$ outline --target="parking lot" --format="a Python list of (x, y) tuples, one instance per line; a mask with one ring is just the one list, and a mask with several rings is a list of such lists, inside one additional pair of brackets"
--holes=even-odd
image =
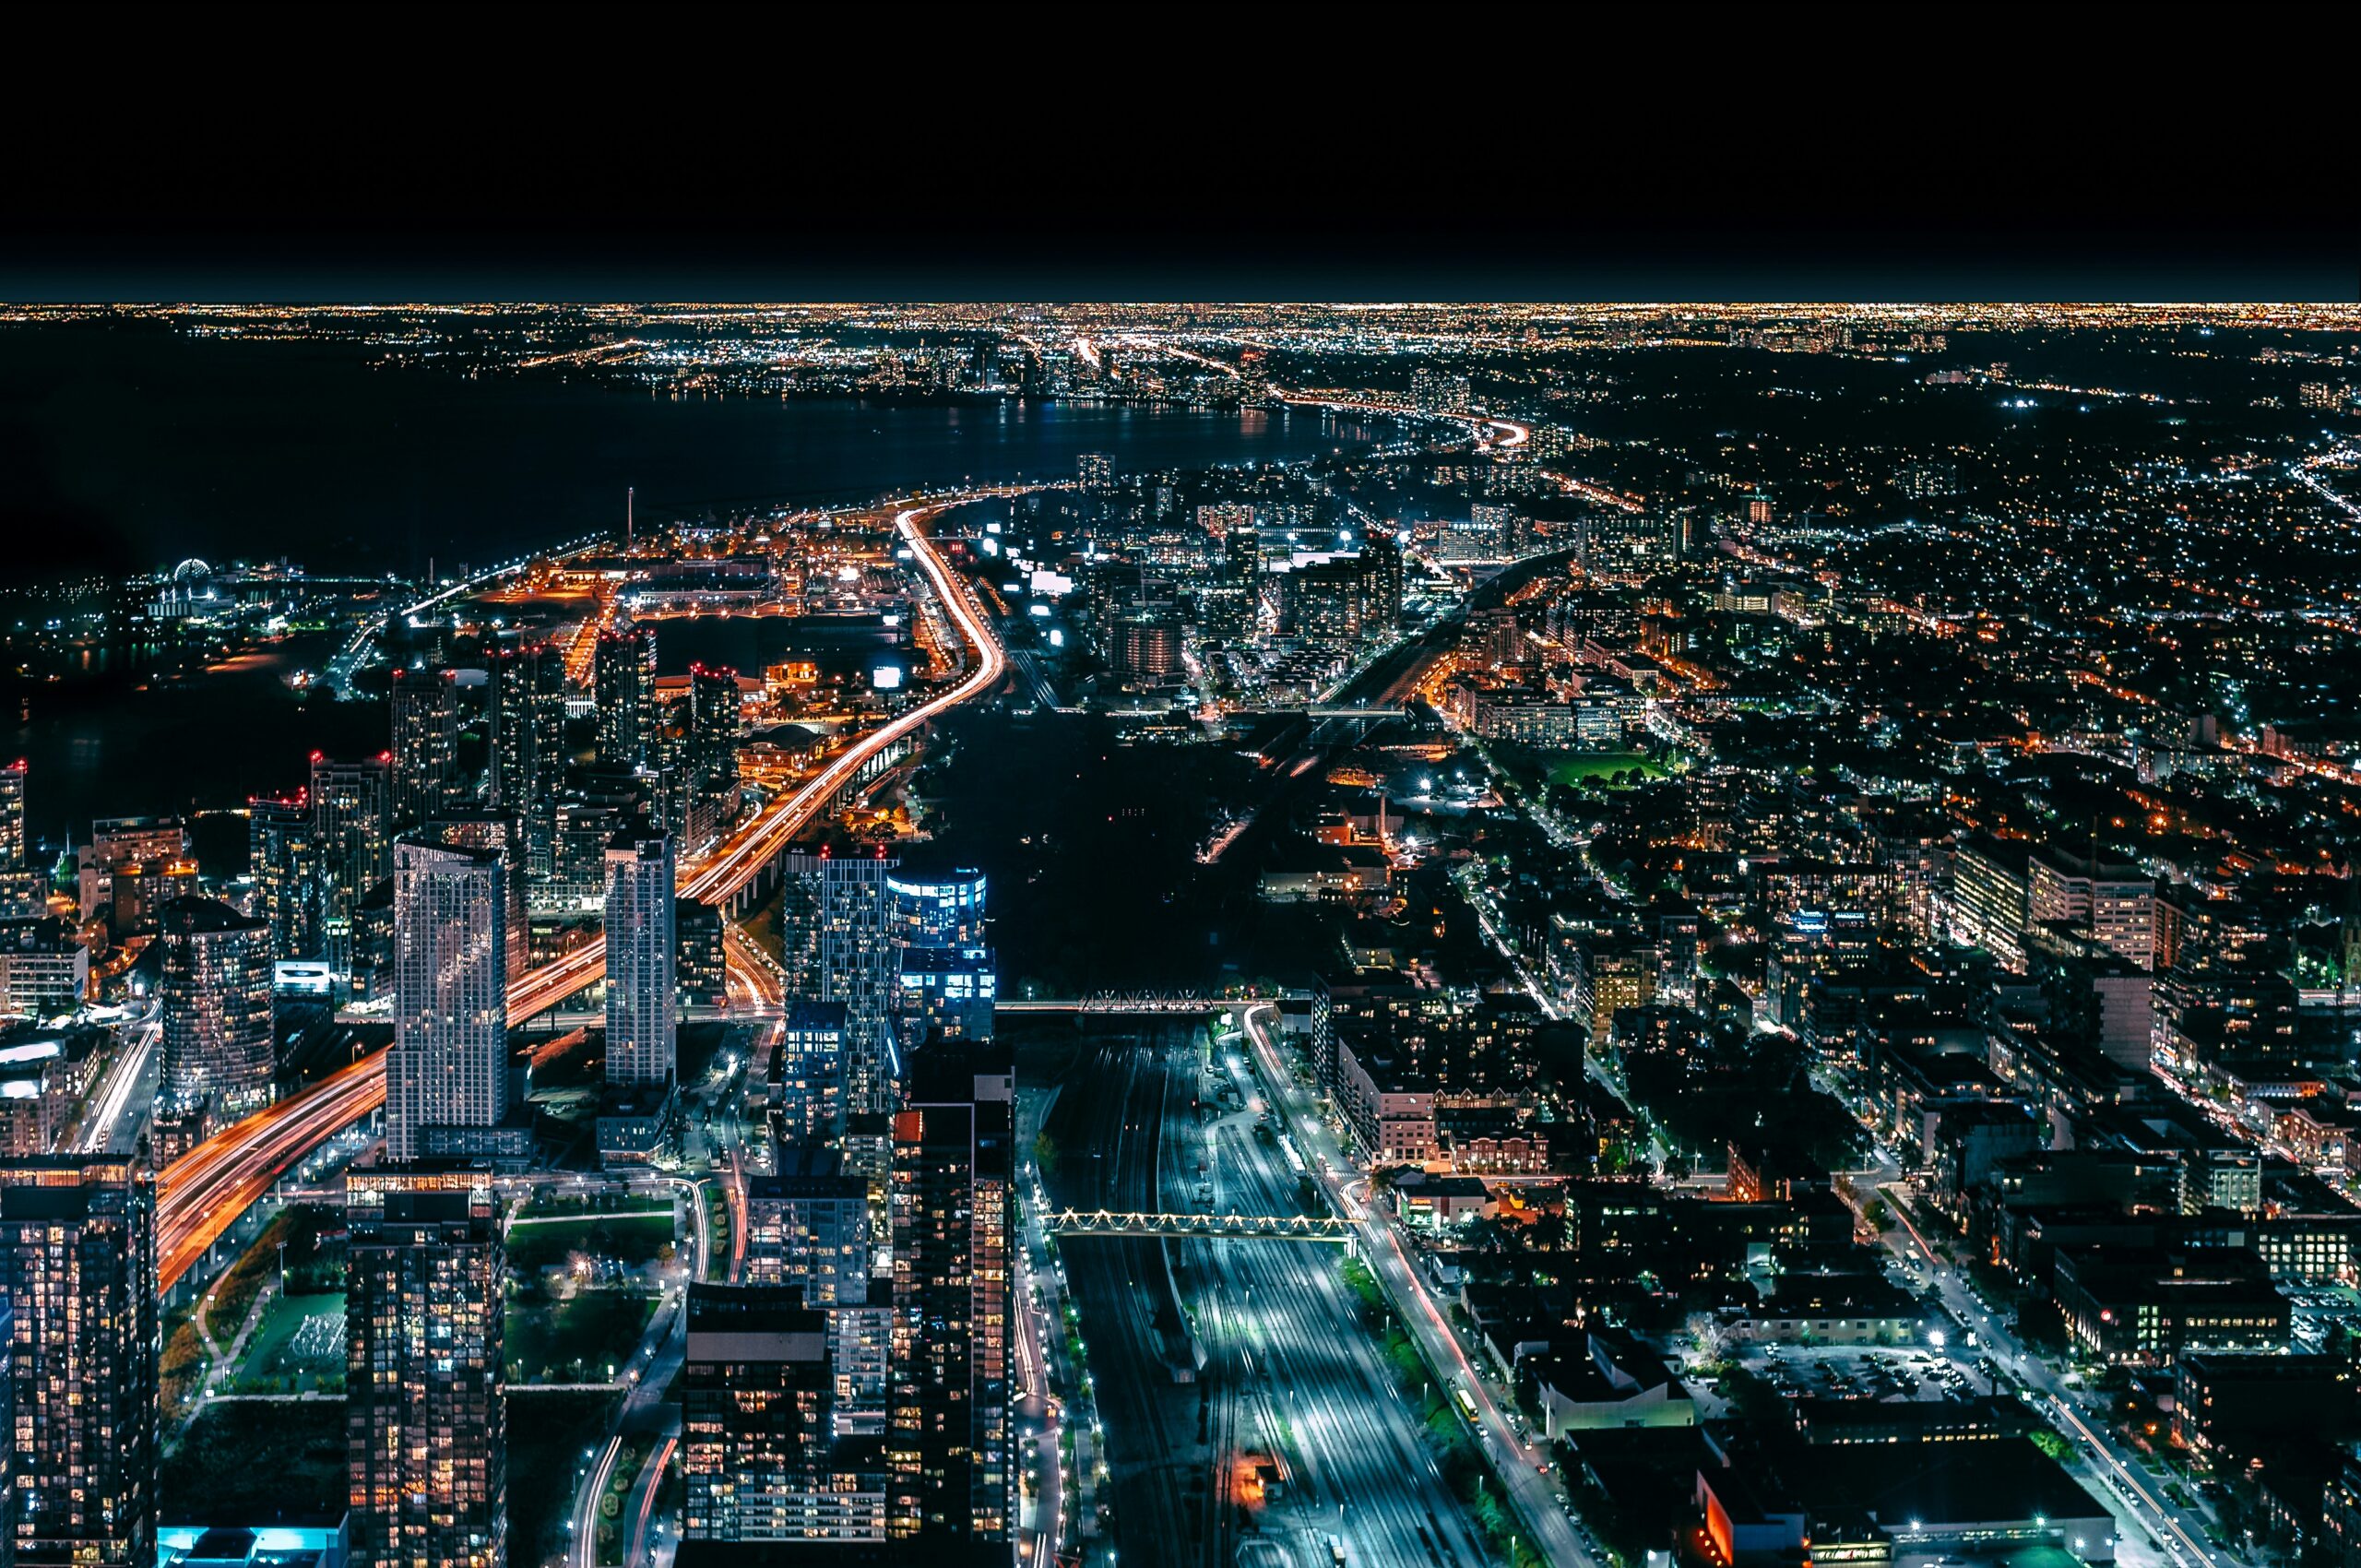
[(2331, 1329), (2342, 1325), (2349, 1331), (2361, 1331), (2361, 1293), (2347, 1285), (2296, 1285), (2284, 1282), (2280, 1288), (2290, 1302), (2292, 1331), (2300, 1349), (2318, 1352), (2325, 1347)]
[[(1740, 1363), (1788, 1397), (1889, 1400), (1930, 1400), (1968, 1398), (1995, 1392), (1990, 1367), (1973, 1350), (1957, 1357), (1928, 1348), (1815, 1347), (1785, 1345), (1746, 1348)], [(1693, 1392), (1718, 1404), (1724, 1391), (1708, 1384)]]

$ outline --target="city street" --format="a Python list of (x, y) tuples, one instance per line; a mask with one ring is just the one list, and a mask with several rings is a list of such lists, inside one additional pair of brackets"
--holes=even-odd
[[(2097, 1411), (2084, 1411), (2082, 1394), (2068, 1389), (2046, 1360), (2026, 1351), (2010, 1332), (2002, 1314), (1992, 1311), (1971, 1288), (1963, 1272), (1943, 1263), (1904, 1218), (1882, 1234), (1906, 1285), (1917, 1288), (1914, 1276), (1923, 1276), (1940, 1293), (1942, 1303), (1974, 1332), (1987, 1356), (2023, 1385), (2029, 1403), (2073, 1442), (2089, 1479), (2119, 1523), (2122, 1560), (2131, 1568), (2142, 1568), (2142, 1551), (2153, 1553), (2149, 1562), (2178, 1563), (2185, 1568), (2244, 1568), (2240, 1557), (2211, 1541), (2203, 1516), (2171, 1501), (2163, 1485), (2113, 1433)], [(1946, 1346), (1954, 1359), (1962, 1359), (1963, 1347)], [(1907, 1193), (1906, 1182), (1891, 1183)], [(1904, 1211), (1888, 1200), (1899, 1218)]]

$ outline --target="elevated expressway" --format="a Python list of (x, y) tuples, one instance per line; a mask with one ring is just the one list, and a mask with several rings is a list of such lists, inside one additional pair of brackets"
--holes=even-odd
[[(309, 1151), (384, 1105), (386, 1054), (379, 1051), (218, 1133), (161, 1171), (159, 1181), (157, 1259), (160, 1288), (169, 1290), (276, 1181)], [(981, 608), (919, 526), (941, 513), (1000, 490), (940, 500), (916, 500), (898, 512), (895, 524), (953, 622), (980, 657), (957, 683), (858, 739), (809, 782), (774, 800), (717, 846), (680, 871), (679, 897), (725, 904), (745, 894), (778, 864), (789, 847), (872, 759), (955, 706), (992, 691), (1006, 672), (1006, 655)], [(595, 941), (518, 978), (508, 989), (508, 1017), (512, 1023), (530, 1017), (603, 978), (603, 943)]]

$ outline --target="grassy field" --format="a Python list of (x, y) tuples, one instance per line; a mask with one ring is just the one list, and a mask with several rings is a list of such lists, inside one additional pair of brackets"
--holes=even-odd
[(507, 1360), (511, 1377), (518, 1382), (600, 1382), (635, 1349), (655, 1309), (656, 1297), (637, 1290), (600, 1289), (584, 1291), (567, 1301), (533, 1300), (528, 1294), (510, 1304), (505, 1322)]
[(273, 1301), (248, 1343), (236, 1382), (239, 1392), (276, 1393), (342, 1390), (344, 1374), (344, 1296), (325, 1293), (282, 1298)]
[(1665, 771), (1644, 754), (1624, 752), (1577, 754), (1554, 762), (1549, 768), (1548, 776), (1550, 781), (1571, 785), (1594, 778), (1604, 779), (1619, 772), (1636, 771), (1647, 778), (1662, 778)]
[(528, 1275), (564, 1262), (575, 1253), (608, 1258), (630, 1267), (656, 1260), (674, 1241), (672, 1212), (669, 1205), (654, 1212), (598, 1215), (550, 1223), (512, 1225), (506, 1240), (510, 1266)]

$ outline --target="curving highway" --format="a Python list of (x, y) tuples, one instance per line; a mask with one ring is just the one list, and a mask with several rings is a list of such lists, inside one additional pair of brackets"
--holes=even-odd
[[(158, 1179), (159, 1287), (168, 1290), (198, 1262), (243, 1212), (267, 1191), (272, 1182), (319, 1144), (383, 1106), (386, 1060), (380, 1051), (217, 1134), (166, 1169)], [(707, 901), (727, 897), (754, 880), (872, 757), (949, 709), (993, 690), (1007, 671), (1006, 654), (964, 580), (949, 568), (920, 525), (945, 511), (987, 496), (1015, 493), (1024, 487), (1003, 487), (947, 500), (913, 500), (897, 512), (895, 524), (949, 616), (979, 657), (957, 683), (860, 737), (799, 790), (774, 800), (708, 853), (682, 870), (679, 896)], [(595, 941), (520, 978), (509, 987), (508, 1008), (512, 1022), (531, 1016), (603, 977), (603, 942)]]

